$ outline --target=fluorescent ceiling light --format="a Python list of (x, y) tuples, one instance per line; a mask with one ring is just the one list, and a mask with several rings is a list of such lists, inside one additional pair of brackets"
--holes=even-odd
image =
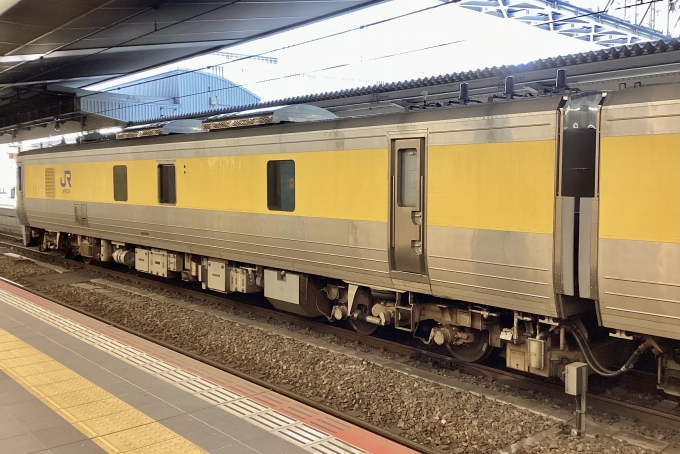
[(27, 54), (25, 55), (9, 55), (0, 57), (0, 63), (11, 63), (28, 61), (32, 61), (40, 58), (45, 54)]

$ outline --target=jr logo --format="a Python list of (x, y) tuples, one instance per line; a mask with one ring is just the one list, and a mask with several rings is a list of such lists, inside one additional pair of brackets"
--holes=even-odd
[(68, 187), (71, 187), (71, 172), (70, 170), (66, 170), (64, 171), (64, 175), (60, 180), (60, 184), (62, 188), (65, 188), (68, 183)]

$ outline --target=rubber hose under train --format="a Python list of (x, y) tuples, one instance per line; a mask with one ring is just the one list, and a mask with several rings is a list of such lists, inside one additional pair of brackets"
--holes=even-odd
[(573, 325), (565, 325), (565, 329), (571, 333), (575, 339), (584, 356), (587, 363), (592, 370), (599, 375), (607, 377), (615, 377), (633, 368), (644, 352), (651, 348), (651, 345), (647, 341), (639, 346), (620, 369), (613, 371), (601, 365), (595, 357), (584, 335), (578, 327)]

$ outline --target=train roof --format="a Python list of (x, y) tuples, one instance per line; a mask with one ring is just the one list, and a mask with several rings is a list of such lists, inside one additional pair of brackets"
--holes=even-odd
[[(319, 119), (302, 122), (282, 121), (278, 123), (269, 122), (224, 129), (210, 129), (208, 134), (176, 134), (162, 135), (159, 128), (159, 123), (153, 124), (158, 131), (148, 135), (140, 134), (133, 140), (114, 140), (57, 146), (20, 152), (20, 156), (67, 152), (147, 145), (179, 143), (200, 140), (210, 140), (249, 137), (263, 135), (284, 134), (328, 130), (340, 130), (364, 127), (405, 124), (412, 124), (424, 122), (521, 114), (548, 111), (555, 111), (568, 100), (566, 94), (557, 94), (553, 96), (523, 98), (483, 103), (475, 103), (466, 105), (423, 109), (419, 110), (360, 117), (342, 117)], [(237, 115), (231, 119), (238, 119)]]

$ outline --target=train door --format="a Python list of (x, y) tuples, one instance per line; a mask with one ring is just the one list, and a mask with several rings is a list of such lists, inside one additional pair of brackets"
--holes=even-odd
[(390, 258), (393, 278), (410, 281), (422, 282), (427, 273), (425, 251), (425, 244), (426, 222), (425, 211), (426, 146), (424, 137), (391, 139), (391, 175)]

